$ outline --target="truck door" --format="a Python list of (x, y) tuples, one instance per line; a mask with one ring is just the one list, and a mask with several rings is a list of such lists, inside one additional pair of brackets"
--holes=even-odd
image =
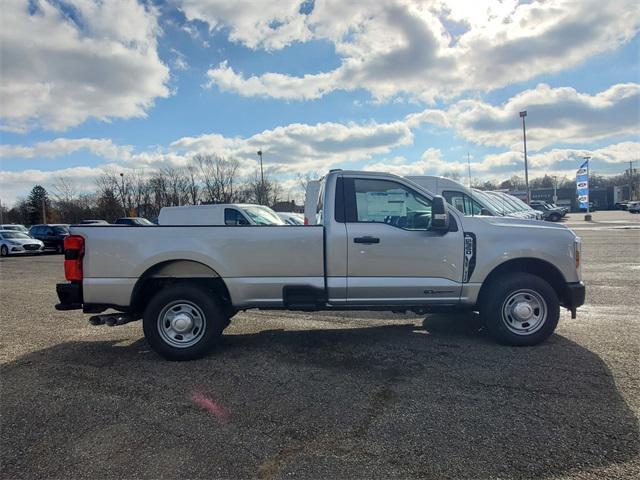
[(431, 211), (431, 200), (409, 186), (394, 180), (371, 177), (344, 177), (345, 213), (347, 236), (347, 303), (355, 305), (398, 304), (456, 304), (460, 298), (463, 267), (463, 233), (459, 225), (446, 232), (430, 231)]

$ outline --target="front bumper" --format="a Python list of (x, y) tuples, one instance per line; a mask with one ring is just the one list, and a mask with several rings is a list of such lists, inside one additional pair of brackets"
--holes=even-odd
[(83, 298), (82, 297), (82, 284), (78, 282), (73, 282), (69, 283), (60, 283), (56, 285), (56, 290), (60, 303), (55, 305), (56, 310), (62, 310), (62, 311), (82, 309)]
[(572, 314), (572, 318), (576, 318), (576, 309), (585, 303), (585, 299), (586, 291), (585, 286), (583, 282), (576, 282), (572, 283), (566, 283), (566, 292), (564, 306), (570, 310)]

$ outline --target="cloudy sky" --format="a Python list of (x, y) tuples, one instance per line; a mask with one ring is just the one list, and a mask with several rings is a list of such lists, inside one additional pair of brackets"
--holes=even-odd
[(0, 198), (6, 205), (27, 193), (36, 182), (48, 186), (64, 176), (80, 190), (93, 190), (93, 179), (105, 166), (123, 171), (183, 165), (194, 153), (213, 153), (240, 160), (243, 174), (255, 172), (258, 149), (263, 150), (266, 169), (291, 189), (297, 174), (340, 167), (383, 170), (403, 174), (465, 173), (468, 152), (475, 178), (504, 178), (523, 171), (522, 132), (518, 111), (527, 109), (528, 148), (534, 176), (548, 172), (571, 175), (585, 154), (593, 155), (592, 170), (604, 174), (619, 173), (640, 155), (640, 10), (635, 0), (466, 1), (342, 0), (170, 0), (166, 2), (130, 0), (3, 0), (0, 22)]

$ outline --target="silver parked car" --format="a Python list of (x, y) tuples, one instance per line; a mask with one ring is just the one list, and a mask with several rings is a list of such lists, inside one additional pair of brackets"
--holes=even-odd
[(0, 255), (4, 257), (15, 254), (41, 253), (44, 249), (44, 245), (42, 241), (33, 238), (26, 233), (12, 230), (0, 230)]
[(4, 224), (0, 225), (0, 230), (7, 230), (20, 232), (24, 233), (28, 233), (28, 230), (24, 225), (20, 224)]

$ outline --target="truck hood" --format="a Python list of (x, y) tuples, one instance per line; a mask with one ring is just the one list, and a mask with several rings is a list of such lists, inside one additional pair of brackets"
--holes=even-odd
[(465, 216), (462, 221), (464, 230), (472, 230), (479, 227), (484, 228), (516, 228), (540, 232), (544, 231), (565, 232), (575, 236), (574, 232), (565, 225), (557, 223), (546, 222), (538, 220), (531, 220), (522, 218), (489, 216), (474, 216), (476, 217)]

